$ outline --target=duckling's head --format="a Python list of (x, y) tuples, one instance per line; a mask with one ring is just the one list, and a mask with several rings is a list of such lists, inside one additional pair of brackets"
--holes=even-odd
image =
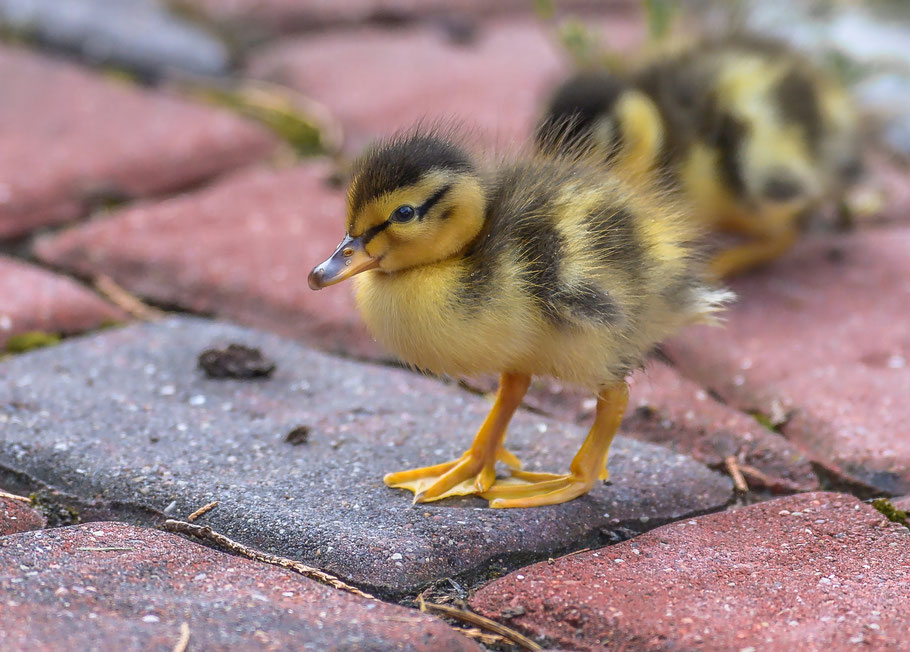
[(346, 236), (331, 257), (313, 269), (308, 278), (311, 289), (319, 289), (339, 282), (359, 273), (373, 269), (389, 273), (438, 262), (461, 254), (478, 235), (483, 227), (486, 200), (480, 177), (470, 156), (462, 149), (444, 137), (428, 133), (416, 132), (373, 145), (357, 162), (348, 195)]
[(549, 155), (563, 153), (575, 146), (595, 144), (611, 150), (617, 137), (614, 112), (616, 103), (627, 89), (627, 84), (618, 77), (606, 71), (584, 71), (569, 78), (556, 89), (551, 98), (535, 134), (536, 143), (540, 151)]
[(536, 131), (536, 140), (539, 151), (547, 155), (589, 156), (612, 163), (617, 170), (631, 172), (633, 176), (647, 171), (658, 163), (665, 136), (663, 121), (656, 104), (644, 93), (619, 76), (607, 71), (586, 71), (578, 74), (567, 80), (556, 90)]

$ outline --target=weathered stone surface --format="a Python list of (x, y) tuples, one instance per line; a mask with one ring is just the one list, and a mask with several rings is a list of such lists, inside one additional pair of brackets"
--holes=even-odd
[(910, 495), (895, 499), (892, 502), (895, 507), (900, 510), (906, 511), (910, 511)]
[[(491, 568), (506, 568), (554, 553), (637, 532), (683, 515), (721, 507), (731, 495), (729, 479), (666, 449), (620, 437), (614, 445), (610, 464), (613, 483), (568, 504), (529, 510), (492, 510), (482, 499), (468, 498), (411, 507), (411, 495), (384, 487), (381, 477), (387, 471), (451, 459), (465, 449), (490, 405), (480, 399), (409, 372), (351, 362), (315, 353), (277, 337), (185, 317), (108, 332), (16, 357), (0, 365), (0, 466), (83, 501), (83, 511), (128, 510), (132, 515), (145, 512), (185, 514), (215, 499), (221, 503), (204, 522), (245, 543), (303, 560), (385, 594), (403, 594), (444, 576), (473, 580)], [(565, 469), (581, 441), (580, 430), (522, 412), (515, 419), (508, 445), (532, 468)], [(231, 342), (257, 347), (279, 364), (271, 379), (264, 381), (209, 380), (195, 367), (198, 352)], [(309, 426), (308, 442), (297, 446), (284, 440), (290, 430)]]
[(816, 461), (851, 480), (897, 495), (910, 491), (910, 442), (904, 425), (910, 420), (910, 404), (905, 399), (910, 388), (910, 339), (907, 327), (910, 288), (910, 228), (883, 228), (839, 236), (807, 238), (794, 252), (768, 268), (732, 283), (741, 300), (729, 311), (724, 329), (689, 329), (666, 347), (680, 370), (740, 409), (761, 412), (782, 426), (783, 435), (809, 452)]
[(50, 650), (97, 649), (138, 650), (175, 650), (184, 624), (189, 628), (189, 649), (426, 650), (480, 650), (477, 645), (436, 618), (398, 606), (366, 600), (304, 578), (291, 571), (218, 552), (170, 534), (114, 522), (95, 523), (0, 538), (0, 646), (5, 650), (34, 649)]
[(42, 528), (45, 526), (45, 520), (42, 515), (21, 501), (3, 496), (0, 489), (0, 537)]
[[(531, 14), (531, 8), (526, 0), (498, 0), (494, 2), (479, 0), (336, 0), (332, 2), (321, 0), (186, 0), (186, 5), (196, 8), (211, 19), (244, 32), (284, 32), (317, 28), (331, 25), (372, 21), (392, 21), (401, 22), (424, 18), (462, 18), (509, 12)], [(574, 10), (595, 7), (603, 8), (603, 0), (563, 0), (557, 4), (560, 9)], [(611, 8), (626, 9), (630, 3), (619, 0), (611, 0)]]
[(325, 349), (377, 356), (382, 353), (367, 334), (352, 300), (350, 285), (314, 292), (307, 286), (306, 277), (312, 267), (328, 257), (343, 237), (345, 204), (343, 192), (326, 185), (329, 166), (317, 163), (277, 172), (262, 170), (243, 171), (197, 193), (126, 209), (105, 220), (98, 220), (38, 241), (35, 252), (42, 259), (87, 275), (103, 272), (137, 294), (194, 311), (214, 314), (304, 340)]
[(94, 63), (112, 64), (147, 74), (158, 75), (176, 71), (207, 75), (223, 74), (227, 71), (230, 57), (226, 47), (211, 35), (167, 11), (155, 0), (68, 0), (62, 3), (57, 0), (0, 0), (0, 18), (9, 29), (21, 32), (45, 45), (75, 53)]
[(222, 110), (194, 105), (177, 98), (104, 79), (75, 66), (12, 47), (0, 46), (0, 77), (3, 81), (3, 92), (0, 96), (0, 231), (0, 238), (17, 236), (44, 225), (65, 221), (80, 216), (92, 203), (107, 197), (142, 196), (179, 189), (224, 171), (257, 160), (271, 151), (277, 142), (260, 127)]
[(124, 314), (73, 280), (7, 257), (0, 256), (0, 350), (11, 336), (28, 331), (42, 331), (54, 333), (76, 333), (98, 327), (106, 321), (126, 319)]
[(847, 650), (862, 646), (877, 650), (905, 650), (910, 617), (910, 530), (886, 520), (872, 508), (845, 494), (815, 493), (789, 497), (665, 526), (621, 544), (521, 569), (481, 589), (470, 602), (473, 608), (490, 617), (508, 621), (511, 626), (569, 649), (588, 650), (615, 649), (658, 650), (692, 649)]
[[(559, 44), (541, 23), (529, 19), (492, 23), (483, 27), (475, 42), (465, 45), (448, 42), (440, 31), (425, 26), (392, 31), (373, 28), (362, 28), (291, 40), (270, 47), (252, 57), (249, 74), (288, 85), (330, 107), (346, 130), (346, 148), (356, 152), (371, 138), (406, 128), (420, 120), (460, 126), (483, 145), (506, 149), (527, 139), (538, 116), (544, 95), (569, 70)], [(594, 24), (591, 29), (607, 28), (606, 40), (614, 50), (626, 48), (640, 40), (644, 30), (642, 21), (619, 15)]]

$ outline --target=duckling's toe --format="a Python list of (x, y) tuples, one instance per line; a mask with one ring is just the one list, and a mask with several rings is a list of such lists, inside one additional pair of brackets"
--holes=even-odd
[[(491, 508), (517, 508), (561, 504), (585, 494), (594, 487), (597, 479), (571, 474), (562, 475), (547, 473), (513, 472), (512, 477), (500, 481), (483, 493), (482, 497), (489, 500)], [(606, 479), (603, 472), (599, 479)]]
[(480, 494), (491, 488), (496, 481), (495, 464), (498, 459), (514, 470), (520, 468), (521, 463), (515, 455), (504, 448), (500, 447), (495, 455), (488, 459), (469, 451), (456, 460), (436, 465), (387, 474), (383, 481), (390, 487), (411, 490), (415, 495), (414, 502), (430, 502), (453, 496)]

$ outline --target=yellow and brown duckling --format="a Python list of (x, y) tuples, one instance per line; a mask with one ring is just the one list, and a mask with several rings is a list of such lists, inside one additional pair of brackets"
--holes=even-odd
[(563, 153), (580, 144), (600, 152), (618, 173), (634, 178), (648, 173), (680, 191), (693, 208), (691, 212), (706, 229), (733, 232), (747, 237), (746, 243), (719, 253), (711, 264), (716, 276), (730, 276), (778, 257), (794, 244), (804, 217), (827, 200), (838, 200), (861, 172), (858, 118), (848, 93), (842, 85), (785, 44), (749, 36), (738, 36), (717, 40), (708, 40), (658, 55), (640, 69), (623, 76), (602, 72), (584, 72), (566, 81), (554, 94), (538, 129), (537, 140), (542, 151)]
[[(701, 282), (686, 225), (674, 207), (585, 162), (559, 158), (500, 163), (483, 170), (457, 143), (433, 133), (414, 132), (372, 146), (356, 164), (348, 196), (347, 234), (333, 255), (311, 272), (308, 284), (316, 290), (356, 275), (356, 301), (370, 330), (378, 340), (412, 366), (440, 375), (502, 374), (496, 402), (469, 449), (460, 458), (434, 466), (388, 474), (387, 485), (412, 490), (418, 503), (456, 495), (481, 494), (495, 507), (523, 507), (562, 503), (584, 494), (607, 475), (607, 453), (628, 401), (625, 378), (660, 340), (691, 322), (708, 321), (731, 295)], [(587, 387), (598, 396), (595, 422), (566, 475), (521, 472), (518, 459), (504, 448), (506, 429), (534, 375), (549, 375)], [(494, 470), (497, 460), (512, 468), (511, 478), (497, 481)]]

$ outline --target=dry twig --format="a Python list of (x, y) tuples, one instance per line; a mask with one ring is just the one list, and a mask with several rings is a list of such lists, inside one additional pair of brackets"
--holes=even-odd
[(79, 551), (94, 552), (102, 552), (125, 551), (133, 551), (136, 549), (129, 547), (106, 546), (104, 547), (79, 547), (75, 549)]
[(30, 498), (10, 493), (0, 490), (0, 498), (4, 498), (17, 501), (23, 502), (30, 505), (31, 501)]
[(447, 605), (426, 602), (422, 596), (418, 596), (418, 604), (421, 611), (431, 611), (474, 625), (482, 629), (496, 634), (526, 650), (539, 651), (544, 649), (532, 640), (513, 629), (495, 621), (475, 613)]
[(741, 493), (747, 493), (749, 489), (735, 456), (726, 456), (724, 461), (727, 470), (733, 480), (736, 490)]
[(479, 641), (485, 645), (497, 645), (506, 642), (505, 638), (497, 634), (488, 633), (483, 631), (480, 628), (472, 627), (470, 628), (454, 628), (460, 633), (471, 638)]
[(143, 321), (152, 321), (166, 316), (165, 312), (146, 304), (137, 297), (116, 283), (113, 279), (106, 275), (98, 275), (94, 280), (94, 286), (98, 291), (114, 304), (136, 319)]
[(265, 553), (256, 549), (250, 548), (214, 531), (211, 527), (197, 525), (179, 520), (167, 519), (163, 525), (165, 531), (190, 535), (216, 544), (231, 552), (238, 554), (253, 560), (289, 569), (310, 578), (361, 597), (373, 600), (377, 598), (346, 583), (332, 575), (306, 565), (301, 562)]
[(180, 627), (180, 637), (173, 648), (173, 652), (185, 652), (188, 646), (190, 638), (190, 630), (188, 622), (183, 622)]
[(187, 521), (192, 522), (210, 511), (219, 505), (219, 501), (214, 501), (209, 503), (198, 509), (187, 517)]
[(785, 491), (798, 492), (802, 490), (800, 486), (796, 483), (788, 481), (782, 478), (775, 478), (768, 475), (753, 466), (743, 464), (738, 466), (743, 475), (748, 477), (765, 487), (774, 491)]

